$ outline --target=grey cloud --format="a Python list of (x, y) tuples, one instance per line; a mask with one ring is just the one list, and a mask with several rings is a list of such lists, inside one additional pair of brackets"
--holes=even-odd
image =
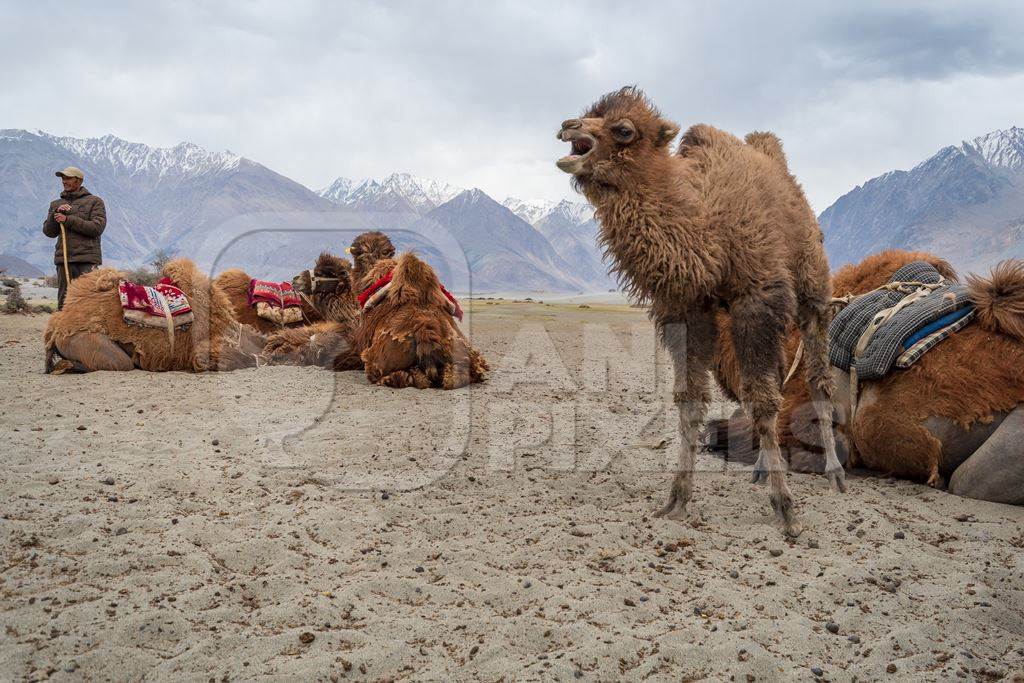
[(9, 3), (0, 32), (0, 124), (82, 136), (111, 133), (157, 145), (185, 141), (241, 153), (314, 188), (340, 175), (357, 177), (401, 170), (485, 189), (496, 196), (568, 197), (568, 185), (551, 161), (564, 152), (551, 133), (559, 122), (607, 91), (632, 82), (644, 87), (667, 114), (684, 125), (705, 121), (741, 133), (754, 128), (779, 131), (813, 203), (820, 211), (841, 192), (877, 172), (879, 163), (910, 164), (957, 140), (1021, 121), (1020, 91), (1007, 87), (995, 102), (952, 103), (942, 98), (948, 92), (995, 93), (1021, 75), (1023, 12), (1016, 3), (892, 2), (824, 3), (818, 2), (430, 2), (302, 2), (95, 4), (71, 12), (66, 2)]

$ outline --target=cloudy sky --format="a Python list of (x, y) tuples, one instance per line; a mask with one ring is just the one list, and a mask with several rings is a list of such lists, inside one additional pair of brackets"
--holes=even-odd
[(110, 134), (163, 147), (187, 140), (213, 150), (230, 149), (316, 189), (340, 175), (359, 178), (403, 171), (484, 190), (501, 200), (507, 195), (556, 199), (571, 195), (566, 178), (553, 165), (565, 149), (553, 136), (561, 120), (577, 113), (600, 94), (629, 83), (642, 86), (668, 116), (685, 126), (704, 121), (737, 133), (767, 128), (781, 135), (794, 169), (818, 212), (855, 185), (890, 169), (911, 167), (944, 146), (1024, 121), (1024, 1), (717, 2), (551, 2), (327, 2), (299, 1), (93, 3), (0, 0), (0, 125), (83, 137)]

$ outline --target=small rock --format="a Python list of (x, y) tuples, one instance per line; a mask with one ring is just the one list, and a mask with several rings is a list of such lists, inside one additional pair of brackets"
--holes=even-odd
[(582, 679), (584, 675), (582, 671), (583, 670), (575, 669), (573, 673), (574, 678), (578, 679)]
[(383, 492), (381, 495), (381, 499), (383, 500), (387, 500), (389, 499), (389, 495), (387, 492)]
[(128, 533), (128, 531), (126, 527), (120, 527), (116, 530), (115, 535), (118, 535), (116, 536), (124, 535)]
[(116, 495), (112, 495), (107, 497), (108, 502), (118, 502), (118, 498)]
[(417, 573), (422, 573), (425, 571), (423, 567), (422, 566), (418, 566), (414, 568), (414, 571)]
[(894, 533), (894, 539), (901, 540), (905, 538), (905, 533), (902, 531), (898, 531)]
[(84, 431), (88, 428), (83, 425), (80, 425), (75, 428), (80, 431)]
[(623, 601), (625, 606), (631, 607), (635, 607), (636, 605), (635, 601), (629, 598), (627, 598)]
[(731, 570), (729, 573), (730, 578), (736, 579), (739, 578), (739, 572), (735, 570)]
[(220, 443), (218, 439), (214, 439), (211, 441), (211, 445), (216, 446), (218, 446)]
[(55, 476), (50, 476), (47, 481), (50, 485), (54, 485), (59, 483), (59, 479)]
[(299, 641), (303, 644), (308, 644), (314, 641), (315, 637), (311, 632), (304, 632), (299, 635)]
[(822, 668), (818, 667), (813, 667), (812, 666), (811, 671), (814, 676), (820, 677), (824, 675), (824, 672)]
[(837, 634), (839, 631), (839, 625), (833, 622), (827, 622), (825, 626), (827, 631), (833, 634)]
[(783, 554), (783, 550), (780, 548), (771, 548), (769, 552), (771, 556), (775, 557), (779, 557)]
[(854, 644), (859, 644), (861, 640), (859, 636), (855, 635), (851, 635), (846, 639), (850, 642)]
[(522, 583), (523, 587), (528, 589), (528, 588), (532, 587), (532, 582), (528, 580), (527, 580)]
[(105, 485), (114, 485), (115, 481), (112, 477), (105, 477), (107, 478), (103, 479), (101, 483)]
[(807, 547), (813, 549), (818, 549), (819, 547), (819, 542), (815, 539), (809, 539), (807, 543)]
[(889, 663), (886, 669), (887, 673), (896, 673), (897, 669), (897, 667), (895, 663)]
[(75, 661), (71, 661), (65, 666), (64, 670), (65, 672), (72, 673), (78, 669), (78, 665)]

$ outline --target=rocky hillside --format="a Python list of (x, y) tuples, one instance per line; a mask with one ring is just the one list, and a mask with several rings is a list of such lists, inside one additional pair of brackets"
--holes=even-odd
[(1024, 256), (1024, 129), (1014, 127), (984, 135), (941, 150), (909, 171), (892, 171), (864, 183), (843, 196), (821, 214), (819, 220), (825, 235), (825, 244), (833, 267), (856, 261), (875, 251), (894, 247), (932, 251), (948, 259), (960, 270), (984, 271), (1003, 258)]

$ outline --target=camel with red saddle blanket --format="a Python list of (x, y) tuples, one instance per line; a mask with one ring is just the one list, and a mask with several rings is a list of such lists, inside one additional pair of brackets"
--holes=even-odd
[(230, 301), (235, 317), (239, 322), (249, 325), (265, 334), (270, 334), (285, 328), (297, 328), (323, 319), (310, 300), (295, 291), (291, 283), (263, 281), (253, 278), (243, 270), (235, 268), (219, 273), (213, 283), (224, 292)]
[(236, 321), (227, 295), (188, 259), (179, 257), (162, 268), (163, 281), (155, 288), (126, 282), (126, 274), (112, 268), (102, 268), (73, 280), (69, 286), (64, 308), (51, 316), (44, 333), (47, 372), (55, 374), (101, 370), (201, 371), (228, 370), (256, 366), (256, 358), (267, 340), (261, 333)]
[[(892, 372), (880, 379), (861, 382), (854, 403), (849, 374), (833, 366), (833, 374), (840, 389), (836, 392), (839, 414), (835, 423), (837, 447), (846, 467), (860, 466), (942, 488), (960, 496), (1012, 504), (1024, 504), (1024, 378), (1019, 369), (1024, 366), (1024, 261), (1008, 261), (999, 265), (987, 279), (972, 275), (966, 291), (974, 308), (974, 322), (950, 335), (921, 356), (909, 368)], [(784, 402), (779, 422), (781, 440), (792, 470), (819, 473), (824, 465), (806, 383), (798, 372), (784, 386)], [(949, 263), (931, 254), (895, 251), (882, 252), (838, 271), (833, 278), (833, 291), (838, 295), (863, 295), (883, 287), (894, 272), (918, 260), (931, 264), (949, 282), (958, 278)], [(759, 449), (749, 421), (739, 410), (730, 419), (712, 421), (709, 426), (709, 448), (718, 455), (739, 462), (753, 463)], [(738, 366), (732, 343), (730, 317), (724, 312), (719, 315), (719, 341), (714, 372), (724, 390), (733, 397), (740, 392)], [(798, 334), (793, 330), (787, 343), (784, 368), (791, 367), (798, 348)], [(855, 410), (852, 422), (848, 419), (853, 405)]]

